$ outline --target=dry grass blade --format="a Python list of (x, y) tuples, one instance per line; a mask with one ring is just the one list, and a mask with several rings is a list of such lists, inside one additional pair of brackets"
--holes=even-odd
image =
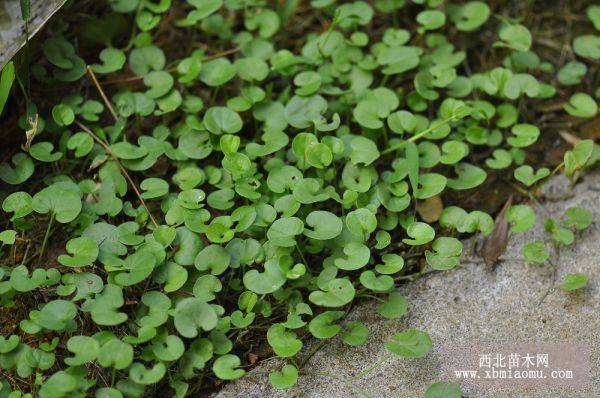
[(117, 157), (112, 151), (108, 145), (101, 139), (89, 128), (78, 121), (74, 121), (78, 126), (93, 138), (96, 142), (100, 144), (116, 163), (125, 176), (129, 183), (132, 187), (135, 193), (144, 207), (155, 227), (158, 227), (158, 224), (147, 206), (138, 189), (136, 185), (129, 174), (120, 162)]
[(561, 137), (565, 141), (569, 144), (573, 146), (578, 143), (581, 139), (570, 133), (566, 131), (562, 130), (558, 132)]
[(499, 257), (506, 249), (508, 241), (508, 223), (504, 217), (506, 212), (512, 203), (512, 197), (511, 195), (496, 218), (492, 232), (485, 240), (481, 251), (481, 255), (487, 267), (492, 269), (497, 262)]
[(118, 117), (115, 111), (107, 97), (98, 80), (97, 79), (95, 74), (90, 66), (87, 66), (87, 71), (93, 81), (103, 100), (105, 104), (109, 110), (115, 121), (116, 122), (118, 121)]

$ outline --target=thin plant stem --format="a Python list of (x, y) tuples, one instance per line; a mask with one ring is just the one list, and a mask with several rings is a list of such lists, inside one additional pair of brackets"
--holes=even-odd
[(531, 196), (531, 193), (528, 191), (511, 182), (508, 182), (511, 187), (520, 193), (525, 196)]
[(389, 142), (388, 134), (387, 133), (387, 129), (384, 123), (384, 126), (382, 128), (382, 132), (385, 144), (387, 146)]
[(394, 278), (395, 281), (406, 280), (413, 281), (421, 277), (430, 273), (436, 272), (437, 270), (430, 268), (416, 273), (405, 275), (404, 275)]
[(44, 253), (45, 249), (50, 233), (51, 228), (53, 224), (55, 218), (54, 213), (51, 212), (49, 222), (48, 222), (46, 230), (42, 244), (40, 252), (38, 259), (38, 261), (41, 261)]
[(390, 75), (388, 74), (384, 75), (384, 76), (381, 81), (380, 86), (386, 86), (387, 83), (389, 79)]
[(564, 165), (564, 161), (563, 161), (553, 169), (549, 177), (550, 177), (554, 176), (557, 172), (561, 170), (561, 167), (562, 169)]
[(113, 367), (111, 377), (111, 386), (112, 388), (115, 384), (116, 376), (116, 368)]
[(328, 28), (325, 36), (323, 42), (318, 42), (317, 47), (318, 51), (323, 58), (325, 58), (323, 51), (323, 48), (327, 43), (332, 33), (332, 32), (337, 25), (339, 21), (338, 21), (340, 10), (336, 9), (332, 22)]
[(295, 245), (295, 246), (300, 255), (301, 258), (306, 267), (308, 267), (309, 266), (298, 244)]
[(321, 340), (317, 345), (308, 355), (301, 359), (298, 369), (302, 369), (309, 360), (323, 347), (326, 342), (326, 340)]
[(373, 295), (367, 294), (361, 294), (358, 296), (368, 298), (384, 303), (386, 301), (381, 298)]
[(357, 380), (361, 379), (371, 373), (378, 368), (385, 362), (393, 357), (393, 354), (389, 353), (387, 353), (375, 363), (362, 372), (353, 377), (352, 380)]
[(438, 123), (434, 123), (426, 129), (419, 133), (400, 143), (386, 149), (381, 152), (382, 154), (386, 154), (400, 149), (404, 146), (407, 141), (413, 142), (421, 138), (432, 131), (447, 124), (456, 118), (453, 116), (445, 119)]

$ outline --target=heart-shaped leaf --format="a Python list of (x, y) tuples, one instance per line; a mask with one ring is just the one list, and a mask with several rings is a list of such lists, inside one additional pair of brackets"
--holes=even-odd
[(341, 311), (327, 311), (320, 314), (313, 318), (309, 324), (308, 328), (310, 332), (315, 338), (320, 339), (328, 339), (336, 335), (341, 330), (341, 326), (334, 322), (340, 319), (345, 313)]
[(535, 172), (531, 166), (519, 166), (514, 172), (515, 179), (521, 182), (528, 187), (534, 185), (534, 184), (550, 175), (549, 169), (545, 168), (541, 168)]
[(341, 338), (343, 342), (351, 346), (359, 346), (365, 344), (367, 340), (369, 332), (368, 328), (363, 324), (359, 322), (353, 321), (345, 325), (345, 331), (341, 334)]
[(355, 295), (355, 290), (353, 285), (348, 279), (342, 278), (337, 278), (330, 281), (325, 292), (321, 291), (314, 291), (309, 296), (310, 301), (318, 305), (326, 307), (340, 307), (352, 301)]
[(292, 331), (288, 330), (281, 324), (273, 324), (267, 332), (267, 341), (277, 355), (281, 357), (292, 357), (298, 353), (302, 347), (302, 341), (298, 339), (296, 334)]
[(223, 380), (233, 380), (242, 377), (246, 372), (242, 369), (237, 368), (241, 363), (240, 359), (236, 355), (228, 354), (218, 357), (213, 364), (212, 369), (216, 376)]
[(97, 243), (92, 239), (88, 237), (79, 237), (68, 241), (66, 246), (67, 252), (71, 255), (61, 255), (58, 257), (58, 261), (65, 266), (74, 267), (80, 267), (92, 264), (98, 257), (99, 251)]
[(435, 230), (429, 225), (425, 223), (421, 222), (414, 222), (407, 228), (407, 234), (413, 239), (403, 239), (402, 242), (409, 245), (422, 245), (432, 241), (435, 236)]
[(217, 325), (218, 318), (214, 309), (207, 303), (197, 298), (187, 298), (180, 301), (175, 308), (173, 315), (175, 327), (177, 330), (183, 337), (192, 338), (197, 337), (199, 328), (205, 331), (213, 330)]
[(249, 290), (259, 294), (266, 294), (271, 293), (279, 289), (286, 282), (286, 276), (282, 270), (278, 262), (269, 259), (264, 265), (264, 272), (261, 273), (257, 270), (250, 270), (245, 273), (243, 279), (244, 286)]
[(306, 224), (313, 229), (304, 229), (303, 233), (310, 238), (320, 240), (326, 240), (335, 238), (342, 232), (343, 224), (341, 219), (331, 212), (325, 211), (313, 211), (306, 217)]
[(283, 367), (281, 371), (274, 371), (269, 374), (269, 380), (272, 385), (276, 388), (285, 389), (293, 387), (296, 383), (298, 376), (298, 371), (296, 367), (288, 364)]
[(32, 202), (32, 207), (35, 212), (42, 214), (50, 213), (59, 223), (68, 223), (74, 220), (79, 214), (82, 208), (79, 187), (73, 183), (65, 181), (55, 183), (45, 188), (34, 195)]

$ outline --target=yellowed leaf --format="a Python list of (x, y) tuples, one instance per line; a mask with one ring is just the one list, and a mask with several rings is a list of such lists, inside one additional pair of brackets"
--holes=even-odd
[(416, 203), (416, 209), (418, 213), (424, 221), (429, 223), (434, 222), (438, 220), (443, 210), (443, 203), (439, 195), (437, 195)]

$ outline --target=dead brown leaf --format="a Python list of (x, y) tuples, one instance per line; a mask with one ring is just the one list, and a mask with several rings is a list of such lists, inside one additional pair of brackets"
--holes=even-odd
[(248, 356), (248, 360), (251, 364), (255, 364), (258, 360), (259, 356), (253, 353), (249, 353)]
[(512, 196), (510, 196), (498, 215), (495, 221), (493, 230), (489, 236), (485, 240), (482, 247), (481, 255), (487, 267), (491, 269), (493, 268), (501, 254), (505, 251), (508, 241), (508, 223), (504, 216), (506, 212), (512, 203)]
[(26, 137), (26, 141), (24, 145), (22, 147), (23, 150), (28, 151), (34, 138), (36, 134), (38, 129), (38, 125), (39, 117), (37, 113), (35, 115), (29, 118), (28, 119), (28, 120), (30, 127), (25, 133)]
[(582, 134), (584, 138), (590, 139), (594, 140), (600, 138), (600, 116), (599, 116), (581, 126), (579, 130)]
[(416, 209), (418, 213), (425, 222), (429, 223), (434, 222), (438, 220), (443, 210), (443, 203), (440, 197), (437, 195), (432, 197), (428, 198), (423, 201), (417, 202)]

